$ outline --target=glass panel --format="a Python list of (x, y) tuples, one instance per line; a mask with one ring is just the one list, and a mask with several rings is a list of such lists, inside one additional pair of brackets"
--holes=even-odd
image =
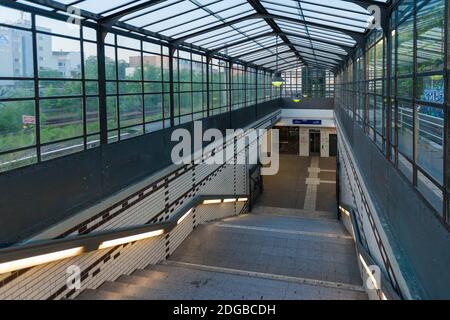
[(0, 77), (34, 77), (34, 71), (33, 54), (32, 45), (32, 36), (31, 32), (24, 31), (17, 29), (5, 27), (0, 27)]
[(398, 27), (397, 37), (398, 55), (397, 54), (398, 67), (397, 71), (399, 75), (412, 74), (414, 68), (413, 61), (413, 36), (414, 22), (413, 17), (409, 18), (403, 23)]
[(129, 126), (143, 123), (143, 118), (142, 95), (128, 95), (126, 96), (120, 96), (120, 126), (125, 127)]
[(398, 130), (398, 137), (399, 151), (411, 159), (413, 159), (413, 139), (414, 121), (414, 117), (413, 113), (412, 104), (409, 103), (399, 102), (398, 109), (398, 124), (397, 122)]
[(36, 125), (35, 110), (35, 105), (34, 101), (22, 101), (0, 102), (0, 152), (31, 146), (36, 143), (35, 138)]
[(41, 126), (40, 130), (41, 134), (41, 142), (46, 143), (75, 137), (82, 136), (83, 132), (83, 125), (82, 102), (82, 98), (75, 98), (71, 99), (48, 99), (40, 101), (40, 114)]
[(431, 0), (417, 12), (417, 48), (418, 72), (435, 71), (442, 71), (444, 64), (444, 15), (442, 14), (444, 11), (444, 0)]
[(444, 118), (444, 113), (442, 109), (424, 106), (417, 106), (418, 120), (418, 125), (417, 132), (418, 130), (417, 145), (417, 163), (427, 172), (442, 184), (443, 182), (443, 164)]
[(39, 76), (42, 78), (81, 78), (81, 62), (80, 41), (54, 36), (43, 34), (38, 34), (37, 38), (38, 54)]

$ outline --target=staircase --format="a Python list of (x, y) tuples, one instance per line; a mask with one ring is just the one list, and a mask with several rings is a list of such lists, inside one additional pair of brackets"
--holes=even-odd
[(254, 213), (199, 226), (168, 260), (157, 265), (152, 265), (143, 270), (139, 270), (128, 276), (122, 276), (114, 282), (107, 282), (97, 289), (84, 291), (77, 299), (84, 300), (121, 300), (134, 299), (157, 300), (312, 300), (324, 299), (329, 300), (360, 300), (367, 299), (358, 268), (356, 254), (353, 240), (338, 221), (327, 217), (314, 218), (314, 212), (284, 211), (279, 215), (274, 208), (256, 207)]

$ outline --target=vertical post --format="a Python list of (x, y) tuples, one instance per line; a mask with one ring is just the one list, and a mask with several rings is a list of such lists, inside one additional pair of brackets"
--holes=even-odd
[(40, 111), (39, 88), (39, 70), (38, 61), (37, 42), (36, 25), (36, 21), (35, 14), (32, 14), (31, 18), (32, 20), (32, 43), (33, 51), (34, 83), (35, 105), (35, 125), (36, 145), (36, 149), (37, 163), (41, 162), (41, 146), (40, 123)]
[(450, 175), (449, 171), (450, 167), (450, 146), (449, 142), (450, 136), (450, 88), (450, 52), (449, 54), (450, 46), (449, 42), (450, 40), (450, 8), (449, 1), (445, 1), (444, 23), (444, 63), (445, 67), (444, 72), (445, 87), (444, 122), (445, 123), (444, 128), (444, 206), (443, 215), (445, 223), (449, 224), (449, 204)]
[(175, 125), (175, 119), (174, 121), (175, 113), (174, 90), (174, 74), (173, 76), (174, 68), (174, 54), (176, 49), (170, 45), (169, 50), (169, 80), (170, 100), (170, 111), (171, 115), (170, 116), (170, 126), (173, 128)]
[(368, 94), (368, 85), (367, 74), (368, 62), (366, 49), (365, 42), (364, 43), (361, 47), (361, 49), (363, 53), (362, 57), (364, 58), (363, 74), (364, 90), (363, 95), (364, 99), (363, 104), (364, 107), (363, 112), (363, 128), (365, 133), (368, 133), (367, 124), (368, 126), (368, 101), (369, 103)]
[(144, 79), (145, 75), (144, 70), (144, 46), (143, 41), (140, 41), (140, 52), (141, 60), (140, 58), (141, 64), (141, 92), (142, 92), (141, 96), (142, 101), (141, 105), (142, 109), (142, 118), (143, 134), (146, 134), (146, 126), (145, 101), (145, 92)]
[(384, 99), (386, 120), (385, 122), (386, 126), (385, 130), (386, 138), (386, 157), (389, 161), (391, 158), (391, 153), (392, 149), (391, 145), (392, 119), (392, 113), (391, 90), (391, 68), (392, 62), (391, 58), (392, 42), (389, 25), (388, 23), (387, 26), (384, 30), (386, 42), (385, 41), (386, 50), (384, 50), (384, 59), (386, 68), (385, 69), (384, 79), (386, 91), (382, 93), (386, 95)]
[(232, 97), (233, 84), (232, 77), (232, 68), (233, 64), (230, 60), (228, 63), (228, 102), (229, 122), (229, 128), (233, 128), (232, 125), (232, 118), (231, 113), (233, 104)]
[(419, 135), (418, 114), (416, 106), (416, 100), (417, 90), (416, 86), (417, 76), (417, 1), (414, 1), (413, 14), (412, 12), (413, 18), (413, 91), (412, 103), (413, 113), (413, 174), (413, 185), (417, 188), (418, 178), (418, 170), (417, 166), (418, 152), (418, 141)]
[(108, 144), (107, 112), (106, 85), (106, 73), (105, 50), (105, 42), (104, 40), (107, 34), (107, 32), (101, 25), (97, 25), (97, 57), (98, 65), (99, 105), (100, 134), (100, 142), (102, 146)]
[(210, 72), (211, 58), (212, 57), (208, 56), (206, 58), (206, 79), (207, 101), (207, 118), (211, 117), (210, 116), (211, 105), (210, 104), (210, 81)]
[(248, 73), (248, 68), (246, 64), (244, 67), (244, 107), (248, 107)]
[(254, 76), (255, 84), (254, 86), (255, 90), (255, 106), (256, 114), (256, 118), (257, 120), (259, 116), (258, 107), (258, 71), (257, 69), (253, 69), (255, 70)]

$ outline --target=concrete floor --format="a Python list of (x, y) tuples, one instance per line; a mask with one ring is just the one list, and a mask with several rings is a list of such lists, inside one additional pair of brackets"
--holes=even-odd
[(336, 214), (337, 209), (336, 194), (336, 158), (302, 157), (291, 155), (280, 155), (280, 170), (277, 176), (263, 176), (264, 188), (264, 193), (258, 203), (260, 206), (280, 208), (285, 208), (326, 212)]

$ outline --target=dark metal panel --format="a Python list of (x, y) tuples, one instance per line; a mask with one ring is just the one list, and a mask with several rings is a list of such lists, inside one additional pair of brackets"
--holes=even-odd
[(89, 204), (91, 205), (101, 198), (101, 190), (102, 156), (99, 148), (61, 158), (0, 175), (0, 223), (0, 246), (9, 243), (13, 243), (24, 239), (39, 231), (43, 230), (56, 223), (66, 219)]
[(334, 99), (332, 98), (314, 98), (302, 99), (301, 103), (296, 103), (292, 102), (292, 99), (288, 98), (282, 98), (281, 105), (282, 109), (320, 109), (333, 110), (334, 108)]

